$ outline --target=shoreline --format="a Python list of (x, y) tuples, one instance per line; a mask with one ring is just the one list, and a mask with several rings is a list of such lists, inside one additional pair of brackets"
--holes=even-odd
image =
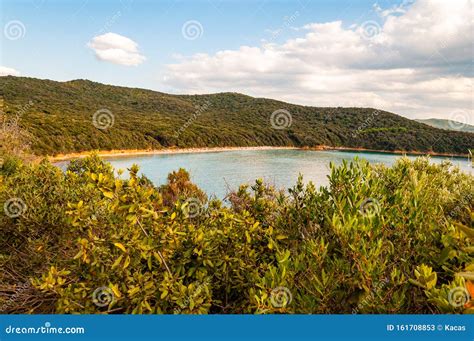
[(297, 150), (302, 149), (297, 147), (284, 147), (262, 146), (258, 146), (254, 147), (207, 147), (185, 148), (175, 148), (153, 149), (130, 149), (120, 150), (98, 151), (90, 150), (92, 151), (63, 154), (59, 154), (54, 156), (46, 156), (51, 162), (66, 161), (77, 158), (83, 158), (95, 152), (102, 157), (124, 157), (138, 155), (136, 156), (145, 155), (181, 154), (194, 153), (204, 153), (221, 152), (232, 151), (255, 150)]
[[(350, 151), (357, 152), (376, 153), (380, 153), (398, 155), (426, 156), (442, 157), (459, 158), (467, 158), (468, 154), (443, 153), (431, 152), (410, 151), (396, 150), (392, 151), (384, 150), (380, 150), (360, 148), (350, 147), (328, 147), (330, 148), (325, 150), (329, 150)], [(317, 148), (313, 150), (318, 150)]]
[(191, 148), (179, 148), (149, 149), (130, 149), (118, 150), (98, 151), (90, 150), (92, 151), (62, 154), (58, 154), (54, 156), (45, 156), (52, 162), (56, 162), (67, 161), (78, 158), (83, 158), (95, 152), (100, 156), (105, 158), (147, 155), (177, 154), (196, 153), (207, 153), (218, 152), (256, 150), (290, 150), (323, 151), (335, 151), (381, 153), (399, 155), (426, 155), (442, 157), (442, 156), (449, 157), (463, 158), (468, 156), (468, 154), (459, 154), (441, 153), (397, 150), (393, 151), (368, 149), (362, 148), (340, 147), (326, 146), (325, 145), (313, 147), (293, 147), (283, 146), (279, 147), (271, 146), (239, 147), (213, 147)]

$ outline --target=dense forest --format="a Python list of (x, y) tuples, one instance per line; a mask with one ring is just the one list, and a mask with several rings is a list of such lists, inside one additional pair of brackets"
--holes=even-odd
[(148, 90), (105, 85), (85, 80), (59, 82), (29, 78), (8, 76), (0, 78), (0, 102), (5, 120), (17, 120), (21, 126), (31, 137), (30, 143), (34, 154), (43, 155), (94, 150), (133, 149), (155, 149), (167, 147), (279, 146), (314, 147), (320, 145), (375, 149), (467, 154), (467, 150), (474, 147), (474, 134), (437, 129), (388, 112), (367, 108), (321, 108), (295, 105), (268, 99), (251, 97), (236, 93), (223, 93), (207, 95), (172, 95)]

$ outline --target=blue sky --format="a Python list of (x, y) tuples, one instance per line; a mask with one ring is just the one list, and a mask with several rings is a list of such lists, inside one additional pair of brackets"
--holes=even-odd
[[(473, 76), (466, 59), (451, 56), (447, 49), (465, 51), (466, 35), (461, 42), (452, 35), (460, 32), (453, 31), (436, 46), (426, 46), (415, 54), (409, 52), (414, 44), (418, 49), (419, 43), (405, 39), (404, 27), (413, 22), (409, 15), (434, 12), (432, 20), (439, 22), (436, 11), (449, 17), (444, 27), (450, 27), (464, 11), (464, 0), (459, 0), (458, 11), (432, 7), (437, 0), (425, 1), (351, 0), (327, 1), (264, 1), (260, 0), (228, 1), (221, 0), (179, 1), (123, 0), (112, 1), (2, 0), (1, 5), (2, 34), (0, 66), (14, 74), (62, 81), (83, 78), (105, 83), (145, 88), (174, 93), (200, 93), (226, 91), (237, 91), (257, 96), (276, 98), (297, 103), (326, 106), (376, 106), (412, 117), (439, 117), (472, 120), (472, 101), (465, 96)], [(99, 48), (108, 43), (128, 46), (122, 56), (136, 60), (124, 66), (117, 49), (105, 51)], [(197, 22), (199, 33), (197, 39), (185, 39), (182, 26), (189, 21)], [(433, 104), (425, 103), (437, 97), (433, 90), (446, 94), (445, 89), (452, 89), (451, 82), (465, 85), (440, 103), (439, 97)], [(374, 38), (366, 39), (354, 38), (368, 23), (376, 30)], [(10, 40), (8, 29), (12, 23), (21, 22), (21, 36)], [(383, 87), (387, 81), (393, 82), (397, 96)], [(380, 52), (389, 49), (392, 55), (377, 57)], [(365, 77), (372, 87), (358, 84)], [(465, 30), (465, 26), (457, 25), (453, 30)], [(419, 40), (430, 39), (430, 33), (425, 37), (421, 34)], [(355, 86), (346, 86), (353, 81)]]
[[(323, 22), (342, 19), (350, 23), (373, 15), (373, 1), (259, 1), (255, 0), (231, 1), (208, 0), (188, 1), (142, 1), (136, 0), (100, 1), (86, 0), (72, 1), (24, 0), (8, 1), (3, 1), (2, 21), (19, 20), (25, 25), (25, 36), (20, 40), (11, 41), (5, 38), (2, 43), (2, 65), (7, 65), (28, 76), (58, 80), (85, 78), (108, 83), (157, 89), (157, 79), (164, 64), (173, 62), (175, 54), (188, 55), (204, 52), (211, 53), (227, 49), (235, 49), (242, 45), (258, 45), (260, 40), (272, 36), (267, 30), (276, 29), (281, 26), (285, 16), (290, 16), (298, 10), (300, 14), (293, 24), (298, 27), (311, 22)], [(141, 51), (147, 56), (147, 61), (138, 67), (131, 68), (103, 63), (93, 58), (93, 53), (85, 47), (92, 37), (103, 30), (110, 31), (130, 38), (139, 44)], [(201, 39), (189, 41), (182, 36), (182, 25), (189, 20), (197, 20), (203, 25), (203, 33)], [(292, 36), (292, 31), (288, 30), (276, 39), (280, 41)]]

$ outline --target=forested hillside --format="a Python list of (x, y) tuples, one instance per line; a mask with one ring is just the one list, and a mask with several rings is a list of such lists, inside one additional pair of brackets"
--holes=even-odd
[(368, 108), (323, 108), (295, 105), (268, 99), (251, 97), (235, 93), (223, 93), (207, 95), (172, 95), (148, 90), (111, 86), (84, 80), (61, 82), (20, 77), (0, 77), (0, 94), (5, 123), (18, 116), (20, 125), (31, 134), (31, 148), (35, 154), (45, 155), (92, 150), (139, 149), (176, 147), (262, 146), (285, 146), (312, 147), (323, 145), (386, 150), (425, 151), (466, 154), (468, 149), (474, 147), (474, 134), (436, 129), (391, 113)]

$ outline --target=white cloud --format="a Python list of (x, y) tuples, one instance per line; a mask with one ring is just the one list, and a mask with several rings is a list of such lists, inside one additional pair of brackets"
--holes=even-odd
[(132, 40), (124, 36), (114, 33), (108, 33), (94, 37), (86, 46), (94, 50), (96, 57), (100, 60), (122, 65), (131, 66), (135, 66), (140, 64), (145, 61), (145, 57), (141, 55), (138, 49), (138, 44)]
[(376, 107), (414, 118), (439, 117), (449, 118), (451, 112), (462, 110), (468, 116), (468, 121), (474, 124), (474, 114), (472, 108), (473, 76), (471, 43), (472, 38), (471, 0), (419, 0), (411, 5), (407, 2), (385, 11), (379, 27), (372, 31), (364, 23), (345, 28), (341, 21), (306, 24), (302, 36), (287, 41), (282, 44), (263, 44), (259, 46), (243, 46), (236, 50), (223, 50), (211, 55), (201, 53), (186, 58), (182, 57), (175, 63), (167, 66), (164, 82), (172, 91), (193, 93), (235, 91), (257, 96), (269, 97), (303, 104), (319, 106), (353, 106)]
[(12, 68), (7, 67), (3, 66), (0, 66), (0, 76), (5, 76), (10, 75), (14, 76), (18, 76), (21, 74), (18, 71)]
[(378, 3), (375, 3), (373, 6), (374, 10), (383, 18), (387, 17), (391, 15), (404, 14), (406, 11), (406, 7), (412, 4), (414, 2), (410, 0), (404, 0), (401, 4), (395, 5), (390, 8), (386, 9), (382, 9)]

